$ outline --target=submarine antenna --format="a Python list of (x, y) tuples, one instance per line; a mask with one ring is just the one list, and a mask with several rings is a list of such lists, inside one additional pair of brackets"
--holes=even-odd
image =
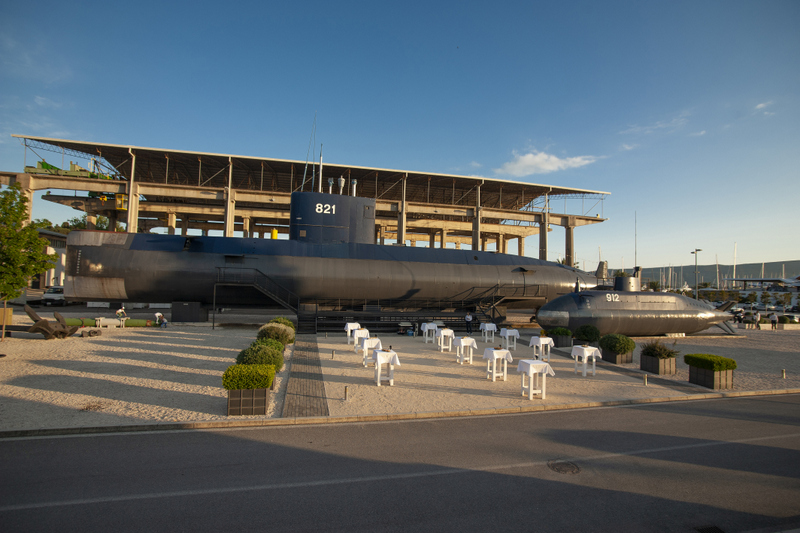
[(638, 248), (637, 250), (638, 242), (638, 237), (637, 218), (637, 214), (635, 210), (635, 252), (634, 263), (634, 267), (638, 266)]
[[(309, 153), (314, 145), (316, 125), (316, 116), (317, 114), (315, 110), (314, 122), (313, 120), (311, 139), (310, 138), (306, 161), (304, 169), (303, 180), (300, 191), (303, 191), (306, 180), (307, 170), (309, 158)], [(312, 192), (313, 190), (313, 181), (312, 183)]]

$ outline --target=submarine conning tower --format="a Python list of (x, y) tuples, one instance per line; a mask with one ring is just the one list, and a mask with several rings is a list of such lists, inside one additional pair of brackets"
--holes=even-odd
[(368, 244), (376, 244), (375, 223), (375, 199), (313, 192), (295, 192), (291, 195), (289, 239), (314, 244), (341, 244), (345, 243)]

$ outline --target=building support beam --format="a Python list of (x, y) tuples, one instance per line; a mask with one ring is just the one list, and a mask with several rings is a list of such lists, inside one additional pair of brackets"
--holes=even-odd
[(406, 211), (407, 207), (406, 202), (406, 187), (407, 183), (406, 181), (407, 173), (402, 180), (402, 196), (400, 204), (400, 208), (398, 214), (397, 243), (399, 245), (405, 245), (406, 219)]
[(128, 207), (126, 225), (126, 231), (129, 233), (138, 233), (139, 199), (139, 188), (138, 184), (135, 180), (136, 170), (136, 155), (134, 151), (129, 148), (129, 153), (131, 156), (131, 173), (130, 178), (127, 184), (128, 203)]
[(565, 244), (565, 257), (566, 265), (575, 267), (574, 246), (574, 225), (568, 225), (564, 228), (566, 229)]
[(243, 216), (242, 219), (242, 227), (243, 237), (245, 238), (249, 238), (250, 236), (250, 226), (251, 218), (248, 216)]
[(547, 261), (548, 247), (549, 214), (549, 206), (548, 197), (545, 195), (545, 206), (542, 215), (542, 221), (540, 222), (539, 239), (539, 259)]
[(232, 187), (232, 183), (233, 167), (232, 158), (229, 158), (229, 172), (228, 185), (225, 191), (225, 207), (224, 230), (224, 237), (233, 237), (234, 231), (235, 209), (235, 202), (236, 192)]
[(168, 235), (175, 235), (176, 223), (176, 214), (173, 212), (168, 212), (167, 215), (167, 223)]
[(472, 249), (478, 251), (485, 249), (485, 241), (481, 237), (481, 184), (479, 183), (476, 187), (476, 205), (473, 219), (472, 238)]

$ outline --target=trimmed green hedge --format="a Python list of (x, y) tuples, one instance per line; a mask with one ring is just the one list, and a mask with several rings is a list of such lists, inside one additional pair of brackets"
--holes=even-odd
[(598, 328), (592, 325), (588, 324), (580, 325), (575, 332), (574, 337), (577, 340), (592, 342), (596, 342), (600, 340), (601, 336)]
[(572, 331), (567, 328), (561, 327), (557, 327), (547, 331), (548, 336), (572, 336)]
[(635, 348), (636, 345), (634, 341), (625, 335), (617, 334), (609, 334), (602, 337), (599, 344), (601, 349), (620, 354), (626, 354), (632, 352)]
[(778, 317), (778, 322), (781, 324), (787, 324), (791, 323), (791, 320), (786, 316), (782, 316)]
[(679, 353), (679, 351), (666, 346), (659, 341), (652, 341), (642, 345), (641, 355), (662, 359), (675, 358)]
[(274, 339), (280, 342), (284, 345), (292, 344), (295, 339), (295, 331), (291, 328), (283, 324), (271, 322), (266, 324), (259, 329), (257, 336), (258, 339), (265, 339), (269, 338)]
[(254, 389), (271, 388), (275, 375), (275, 367), (272, 365), (256, 364), (252, 365), (244, 365), (236, 364), (227, 368), (222, 377), (222, 382), (223, 388), (227, 390), (248, 389)]
[(684, 357), (684, 362), (688, 365), (693, 367), (715, 371), (733, 370), (737, 368), (737, 364), (735, 360), (711, 354), (686, 354)]
[(283, 349), (277, 349), (274, 347), (263, 344), (259, 341), (256, 341), (247, 348), (241, 351), (236, 358), (237, 364), (244, 365), (272, 365), (278, 370), (282, 369), (284, 362), (283, 353)]
[(292, 328), (292, 330), (296, 331), (296, 326), (292, 320), (288, 318), (284, 317), (276, 317), (269, 322), (272, 323), (277, 323), (285, 325), (291, 328)]
[(264, 345), (268, 347), (273, 348), (283, 353), (285, 347), (282, 343), (277, 340), (269, 338), (265, 338), (261, 339), (256, 339), (251, 345), (259, 344)]

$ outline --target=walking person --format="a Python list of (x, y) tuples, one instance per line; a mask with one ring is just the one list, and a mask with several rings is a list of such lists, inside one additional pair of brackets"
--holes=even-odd
[(472, 334), (472, 322), (473, 318), (470, 312), (468, 312), (465, 317), (465, 319), (467, 334)]
[(756, 327), (756, 329), (761, 329), (760, 325), (760, 321), (761, 317), (760, 312), (756, 311), (755, 315), (754, 316)]

